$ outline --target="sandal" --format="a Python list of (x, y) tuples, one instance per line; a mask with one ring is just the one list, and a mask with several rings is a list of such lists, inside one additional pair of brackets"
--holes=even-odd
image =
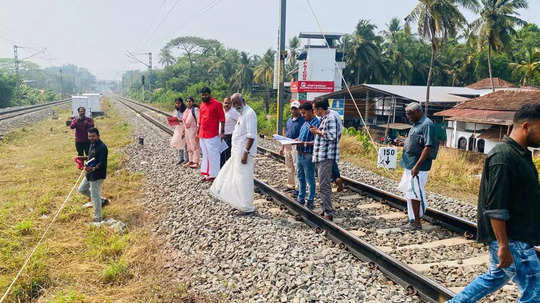
[(184, 167), (188, 167), (193, 164), (191, 162), (187, 162), (182, 165)]
[(199, 165), (195, 163), (192, 164), (188, 167), (195, 169), (199, 168)]

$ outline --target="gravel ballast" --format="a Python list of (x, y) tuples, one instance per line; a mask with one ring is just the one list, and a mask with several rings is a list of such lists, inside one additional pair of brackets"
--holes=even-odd
[(209, 184), (199, 182), (201, 177), (199, 171), (175, 166), (176, 152), (169, 147), (169, 136), (158, 130), (119, 103), (115, 103), (134, 130), (134, 137), (144, 136), (144, 146), (133, 144), (126, 149), (129, 169), (145, 174), (147, 182), (144, 188), (144, 206), (160, 218), (155, 230), (167, 243), (167, 253), (170, 257), (169, 269), (177, 272), (178, 279), (185, 282), (191, 289), (233, 302), (419, 302), (419, 298), (407, 296), (405, 289), (389, 280), (379, 271), (370, 269), (367, 265), (293, 217), (273, 203), (256, 193), (257, 215), (243, 216), (226, 205), (207, 195)]

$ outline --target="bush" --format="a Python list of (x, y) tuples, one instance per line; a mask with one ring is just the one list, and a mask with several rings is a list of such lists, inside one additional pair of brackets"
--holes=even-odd
[(102, 280), (106, 283), (119, 283), (125, 280), (130, 278), (131, 276), (128, 269), (128, 264), (124, 261), (120, 260), (111, 262), (109, 266), (103, 271), (102, 276)]

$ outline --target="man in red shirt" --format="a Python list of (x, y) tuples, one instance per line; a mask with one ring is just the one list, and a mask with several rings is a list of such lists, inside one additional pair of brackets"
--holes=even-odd
[(85, 112), (85, 107), (79, 107), (78, 112), (79, 116), (77, 118), (73, 118), (70, 125), (70, 129), (75, 129), (75, 144), (78, 155), (79, 156), (89, 155), (88, 154), (90, 146), (90, 142), (88, 138), (88, 129), (93, 128), (94, 126), (94, 122), (92, 118), (86, 117)]
[(205, 181), (213, 181), (218, 174), (220, 169), (220, 157), (221, 153), (224, 148), (223, 141), (224, 136), (225, 114), (221, 103), (212, 97), (210, 88), (204, 87), (201, 91), (201, 96), (202, 102), (200, 106), (199, 130), (198, 132), (200, 144), (202, 152), (201, 174), (205, 176)]

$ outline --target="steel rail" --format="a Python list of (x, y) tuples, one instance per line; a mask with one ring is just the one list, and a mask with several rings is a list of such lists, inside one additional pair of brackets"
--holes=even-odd
[[(367, 242), (361, 239), (334, 223), (325, 219), (308, 209), (300, 205), (281, 192), (273, 188), (269, 185), (255, 178), (254, 182), (257, 188), (263, 193), (270, 196), (273, 200), (281, 204), (285, 207), (293, 214), (302, 218), (309, 226), (314, 227), (316, 232), (324, 231), (327, 237), (340, 245), (340, 247), (346, 248), (355, 256), (364, 261), (369, 262), (374, 270), (378, 269), (389, 278), (393, 281), (405, 287), (409, 294), (417, 294), (423, 299), (429, 302), (443, 302), (453, 297), (454, 293), (439, 283), (417, 272), (404, 263), (394, 258)], [(121, 103), (125, 105), (156, 126), (172, 135), (173, 131), (161, 123), (122, 101), (119, 97)], [(271, 156), (280, 159), (279, 154), (271, 152)], [(138, 102), (127, 99), (129, 102), (141, 105)], [(158, 112), (157, 110), (150, 108), (149, 109)], [(270, 152), (268, 149), (263, 150)]]
[[(469, 220), (437, 209), (428, 207), (425, 212), (424, 219), (429, 222), (443, 226), (447, 229), (463, 235), (467, 238), (472, 238), (476, 237), (477, 229), (477, 225)], [(395, 194), (356, 180), (342, 176), (341, 178), (346, 186), (348, 186), (353, 191), (365, 193), (380, 201), (381, 203), (385, 203), (392, 207), (402, 210), (407, 210), (407, 203), (404, 198)], [(267, 148), (257, 146), (259, 153), (267, 155), (277, 160), (284, 162), (284, 157), (278, 153)]]
[[(21, 108), (14, 109), (3, 111), (0, 112), (0, 121), (5, 120), (19, 116), (27, 114), (41, 110), (51, 106), (58, 105), (71, 101), (71, 98), (67, 99), (65, 99), (48, 103), (29, 106)], [(16, 113), (12, 115), (7, 115), (12, 113)]]

